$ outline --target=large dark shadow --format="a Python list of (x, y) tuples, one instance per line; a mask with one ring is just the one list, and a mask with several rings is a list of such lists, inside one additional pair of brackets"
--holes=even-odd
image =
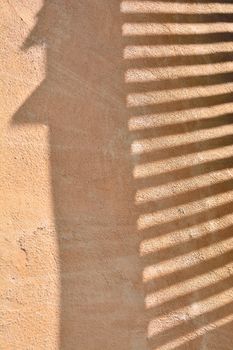
[(55, 223), (59, 248), (60, 260), (60, 349), (98, 350), (103, 349), (114, 350), (145, 349), (146, 345), (143, 297), (140, 262), (138, 254), (139, 238), (136, 228), (136, 215), (134, 205), (135, 184), (132, 177), (132, 171), (130, 149), (131, 138), (127, 127), (122, 54), (121, 17), (118, 1), (108, 1), (66, 0), (53, 1), (47, 0), (37, 16), (37, 23), (24, 44), (24, 51), (35, 45), (45, 44), (46, 50), (46, 77), (42, 83), (18, 110), (13, 119), (13, 125), (32, 123), (43, 123), (48, 126), (49, 134), (51, 181)]

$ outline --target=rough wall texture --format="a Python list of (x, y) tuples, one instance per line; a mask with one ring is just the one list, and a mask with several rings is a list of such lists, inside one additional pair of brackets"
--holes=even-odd
[(232, 224), (233, 158), (233, 84), (232, 79), (233, 59), (233, 5), (230, 0), (118, 1), (114, 0), (0, 0), (0, 126), (1, 130), (0, 169), (0, 300), (0, 349), (9, 350), (74, 350), (175, 350), (233, 350), (233, 228)]

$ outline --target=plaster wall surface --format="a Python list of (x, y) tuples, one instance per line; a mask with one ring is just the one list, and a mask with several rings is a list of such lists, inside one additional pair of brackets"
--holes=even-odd
[(233, 346), (233, 179), (233, 78), (233, 5), (230, 0), (119, 1), (115, 0), (0, 0), (0, 308), (0, 349), (7, 350), (147, 350), (232, 350)]

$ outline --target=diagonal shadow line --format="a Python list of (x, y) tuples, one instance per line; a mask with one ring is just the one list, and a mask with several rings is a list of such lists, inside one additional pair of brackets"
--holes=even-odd
[(142, 256), (142, 260), (145, 266), (152, 265), (156, 263), (164, 262), (187, 254), (192, 252), (196, 252), (201, 249), (212, 245), (218, 243), (223, 242), (233, 237), (233, 225), (225, 228), (221, 230), (219, 230), (208, 232), (203, 236), (196, 238), (191, 238), (187, 241), (178, 243), (166, 248), (160, 249), (154, 252), (152, 252), (144, 256)]
[(184, 13), (166, 13), (162, 12), (156, 13), (143, 13), (131, 12), (129, 13), (121, 13), (124, 17), (124, 23), (180, 23), (178, 24), (187, 23), (194, 23), (198, 24), (203, 23), (233, 23), (233, 13), (200, 13), (196, 14)]
[[(194, 339), (186, 339), (184, 343), (175, 347), (172, 348), (172, 350), (179, 350), (196, 349), (200, 349), (200, 344), (204, 343), (203, 342), (203, 337), (205, 337), (205, 344), (207, 343), (206, 340), (208, 334), (211, 338), (211, 335), (219, 336), (223, 335), (225, 340), (228, 335), (231, 330), (232, 332), (233, 327), (233, 323), (232, 319), (229, 320), (224, 322), (224, 324), (220, 326), (214, 327), (216, 328), (211, 327), (211, 330), (205, 330), (204, 333), (197, 336), (196, 334)], [(232, 350), (232, 343), (230, 342), (225, 342), (224, 346), (225, 344), (224, 350)]]
[(220, 32), (216, 33), (192, 34), (171, 34), (149, 35), (140, 35), (124, 36), (124, 46), (140, 46), (175, 45), (194, 45), (199, 44), (197, 45), (216, 43), (229, 42), (233, 42), (233, 34), (230, 32)]
[(197, 142), (193, 142), (172, 147), (162, 148), (163, 149), (153, 150), (153, 149), (139, 155), (140, 159), (139, 163), (152, 162), (164, 160), (182, 156), (184, 155), (186, 156), (190, 154), (199, 153), (211, 150), (222, 148), (233, 145), (233, 135), (226, 135), (222, 136)]
[(206, 259), (194, 265), (175, 271), (162, 275), (164, 276), (157, 277), (152, 280), (146, 282), (145, 285), (146, 293), (154, 293), (174, 286), (179, 283), (183, 283), (191, 280), (196, 277), (201, 277), (201, 276), (211, 272), (233, 262), (233, 249), (232, 249), (220, 255)]
[(194, 55), (184, 55), (168, 56), (156, 57), (126, 58), (125, 63), (126, 68), (153, 68), (175, 66), (181, 66), (200, 65), (204, 65), (212, 63), (224, 63), (233, 61), (233, 52), (226, 52), (222, 52)]
[(202, 87), (206, 86), (215, 85), (226, 83), (231, 83), (233, 80), (233, 72), (223, 72), (225, 73), (198, 75), (186, 76), (173, 79), (169, 78), (170, 79), (164, 79), (155, 81), (137, 82), (131, 82), (127, 83), (127, 87), (126, 88), (128, 93), (139, 93), (162, 90), (170, 90), (184, 88), (189, 88), (202, 86)]
[(232, 92), (228, 92), (230, 93), (225, 93), (208, 96), (204, 96), (184, 99), (180, 100), (164, 102), (160, 103), (153, 103), (143, 106), (137, 106), (129, 107), (131, 116), (142, 116), (142, 114), (147, 114), (154, 113), (161, 114), (159, 113), (177, 112), (187, 110), (204, 108), (205, 107), (211, 107), (219, 105), (233, 102), (233, 96)]
[(229, 192), (233, 190), (233, 179), (231, 179), (224, 181), (212, 184), (208, 184), (207, 186), (203, 186), (193, 190), (183, 192), (179, 194), (171, 196), (156, 200), (150, 200), (150, 203), (138, 203), (141, 208), (141, 213), (147, 213), (156, 210), (157, 214), (160, 211), (170, 209), (182, 205), (188, 204), (211, 197), (217, 196), (217, 195)]
[(164, 345), (168, 343), (174, 339), (185, 335), (188, 333), (194, 332), (210, 323), (214, 322), (227, 316), (233, 314), (233, 303), (232, 301), (222, 305), (224, 306), (216, 307), (214, 310), (208, 311), (200, 315), (194, 317), (187, 321), (180, 324), (158, 333), (154, 336), (149, 339), (149, 344), (156, 347), (155, 349), (160, 346)]
[(233, 124), (233, 114), (231, 113), (224, 114), (212, 117), (194, 120), (162, 125), (160, 126), (156, 126), (146, 127), (146, 129), (140, 129), (132, 130), (137, 136), (139, 138), (148, 138), (168, 136), (183, 134), (191, 132), (219, 127)]
[(233, 210), (231, 203), (228, 202), (211, 208), (208, 208), (200, 212), (181, 217), (173, 220), (164, 222), (160, 224), (156, 224), (148, 228), (143, 229), (143, 234), (142, 232), (143, 239), (148, 239), (150, 238), (163, 236), (178, 230), (182, 230), (190, 228), (215, 219), (220, 218), (227, 215), (232, 214)]
[(161, 316), (172, 311), (173, 312), (191, 304), (191, 302), (195, 297), (195, 302), (199, 302), (214, 296), (228, 290), (232, 288), (233, 284), (233, 276), (230, 276), (204, 287), (195, 289), (190, 292), (168, 300), (157, 305), (147, 310), (147, 313), (150, 318), (153, 318)]
[(151, 187), (163, 185), (181, 180), (192, 178), (202, 175), (221, 170), (228, 169), (233, 169), (233, 156), (228, 157), (209, 161), (203, 163), (190, 166), (175, 170), (164, 172), (162, 174), (152, 175), (142, 178), (135, 179), (139, 182), (138, 189), (142, 189), (147, 187)]

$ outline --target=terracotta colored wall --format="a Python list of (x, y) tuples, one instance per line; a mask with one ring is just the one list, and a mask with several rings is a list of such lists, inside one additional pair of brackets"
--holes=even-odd
[(233, 5), (230, 0), (119, 1), (61, 0), (2, 0), (0, 8), (0, 116), (1, 143), (0, 156), (0, 286), (0, 349), (136, 350), (153, 349), (165, 350), (208, 349), (229, 350), (233, 348), (233, 286), (232, 189), (233, 140), (232, 133)]

